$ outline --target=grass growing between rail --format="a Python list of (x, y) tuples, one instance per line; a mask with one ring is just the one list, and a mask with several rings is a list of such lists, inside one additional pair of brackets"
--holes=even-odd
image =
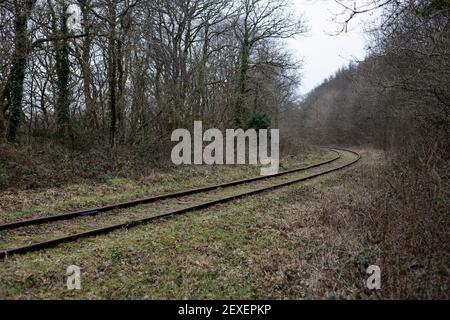
[[(103, 183), (87, 183), (70, 185), (62, 187), (37, 190), (30, 190), (0, 193), (0, 223), (14, 221), (20, 219), (51, 215), (57, 213), (79, 210), (86, 208), (123, 202), (166, 193), (174, 192), (242, 179), (259, 176), (259, 167), (250, 165), (222, 166), (193, 166), (182, 166), (164, 171), (155, 170), (152, 174), (137, 179), (127, 178), (112, 178)], [(323, 151), (316, 149), (312, 149), (296, 156), (281, 158), (280, 171), (296, 168), (324, 161), (335, 157), (334, 153)]]
[[(337, 288), (331, 286), (330, 271), (355, 272), (353, 261), (360, 253), (357, 247), (347, 248), (351, 243), (336, 241), (332, 230), (320, 223), (320, 204), (333, 188), (343, 183), (342, 179), (354, 179), (349, 171), (345, 173), (337, 173), (304, 183), (200, 211), (168, 220), (66, 244), (41, 252), (12, 257), (0, 263), (0, 298), (88, 298), (93, 299), (112, 298), (117, 299), (142, 298), (326, 298), (353, 296), (359, 290), (357, 282)], [(80, 266), (82, 270), (82, 290), (69, 292), (66, 287), (66, 267), (73, 264)]]

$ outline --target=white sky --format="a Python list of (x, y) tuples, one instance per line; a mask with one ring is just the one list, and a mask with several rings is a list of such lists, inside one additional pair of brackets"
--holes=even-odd
[(318, 85), (326, 78), (334, 73), (341, 67), (347, 65), (352, 60), (362, 60), (365, 55), (365, 39), (363, 35), (363, 25), (357, 21), (353, 22), (351, 26), (353, 30), (349, 30), (346, 34), (334, 35), (342, 26), (332, 20), (336, 14), (342, 12), (342, 7), (333, 0), (291, 0), (296, 11), (300, 14), (308, 21), (309, 31), (306, 36), (287, 40), (288, 47), (298, 59), (303, 59), (302, 82), (298, 93), (305, 94)]

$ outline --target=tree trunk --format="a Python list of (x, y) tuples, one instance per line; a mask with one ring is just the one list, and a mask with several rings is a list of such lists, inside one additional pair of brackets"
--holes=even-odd
[(2, 140), (5, 138), (6, 128), (6, 121), (5, 116), (6, 112), (9, 108), (10, 102), (10, 93), (11, 75), (9, 75), (9, 76), (5, 82), (6, 82), (0, 94), (0, 140)]
[(117, 100), (116, 94), (117, 86), (117, 68), (116, 45), (116, 2), (112, 0), (109, 10), (109, 18), (110, 22), (109, 24), (108, 51), (108, 57), (107, 61), (108, 67), (108, 75), (109, 97), (110, 121), (110, 145), (112, 149), (115, 146), (116, 138), (117, 114), (116, 106)]
[(84, 30), (87, 35), (84, 37), (81, 58), (81, 70), (83, 78), (83, 92), (86, 105), (86, 110), (88, 122), (91, 128), (99, 129), (99, 125), (95, 103), (95, 88), (91, 95), (92, 79), (92, 73), (90, 63), (90, 57), (92, 38), (91, 32), (91, 27), (89, 23), (88, 5), (87, 1), (80, 1), (83, 18), (83, 26)]
[(241, 55), (240, 67), (238, 80), (237, 87), (238, 89), (234, 112), (234, 123), (237, 128), (240, 128), (246, 124), (247, 116), (247, 112), (245, 106), (245, 95), (247, 91), (247, 85), (246, 87), (248, 68), (249, 70), (250, 45), (248, 41), (244, 40), (242, 44)]
[(59, 23), (59, 35), (61, 39), (56, 40), (55, 44), (56, 48), (56, 58), (55, 56), (56, 64), (57, 88), (58, 96), (56, 106), (58, 133), (58, 137), (64, 140), (69, 136), (70, 100), (69, 86), (70, 76), (69, 47), (67, 38), (68, 34), (66, 10), (67, 10), (67, 5), (63, 2), (60, 14)]
[(7, 138), (10, 142), (16, 140), (17, 133), (22, 115), (22, 103), (24, 82), (28, 51), (27, 24), (29, 14), (36, 0), (26, 2), (25, 8), (21, 7), (19, 3), (15, 3), (16, 14), (14, 22), (15, 36), (15, 43), (12, 63), (10, 93), (10, 112)]

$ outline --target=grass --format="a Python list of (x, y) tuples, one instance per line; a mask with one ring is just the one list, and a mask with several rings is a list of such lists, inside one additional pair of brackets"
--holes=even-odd
[[(448, 234), (445, 206), (434, 204), (427, 199), (442, 199), (431, 194), (424, 200), (423, 192), (417, 194), (417, 188), (407, 188), (411, 183), (400, 183), (388, 168), (384, 155), (376, 149), (359, 150), (363, 157), (361, 161), (351, 168), (299, 184), (194, 212), (168, 220), (64, 244), (49, 250), (12, 257), (0, 263), (0, 298), (9, 299), (213, 299), (311, 299), (448, 298), (449, 277), (448, 266)], [(365, 287), (367, 265), (381, 266), (382, 290), (369, 292)], [(67, 291), (66, 286), (66, 267), (73, 264), (81, 266), (81, 291)], [(123, 192), (134, 189), (134, 181), (111, 180), (97, 190), (106, 195), (110, 187), (120, 188), (125, 185)], [(384, 184), (385, 180), (393, 183), (390, 190)], [(42, 200), (39, 205), (50, 203)], [(173, 188), (182, 186), (173, 184)]]
[[(46, 189), (27, 190), (3, 192), (0, 195), (0, 223), (5, 222), (57, 213), (61, 211), (69, 211), (127, 201), (149, 196), (178, 191), (241, 179), (259, 176), (259, 170), (257, 166), (240, 165), (238, 166), (185, 166), (167, 171), (155, 171), (151, 175), (142, 177), (138, 179), (124, 178), (112, 178), (103, 183), (92, 183), (76, 184)], [(314, 151), (294, 157), (288, 157), (281, 160), (280, 170), (285, 170), (323, 161), (332, 158), (335, 154)]]
[[(50, 250), (13, 257), (0, 263), (0, 297), (23, 299), (33, 298), (146, 299), (204, 298), (208, 299), (297, 298), (332, 298), (344, 294), (351, 296), (353, 288), (344, 290), (331, 290), (326, 287), (328, 267), (334, 268), (328, 260), (330, 252), (341, 255), (324, 227), (317, 222), (319, 204), (333, 186), (341, 184), (342, 173), (337, 173), (301, 184), (192, 213), (165, 221), (137, 227), (62, 245)], [(73, 264), (80, 266), (82, 270), (82, 291), (68, 291), (66, 287), (66, 267)], [(347, 267), (348, 255), (342, 255), (344, 265), (339, 267)]]
[(342, 158), (335, 162), (321, 166), (322, 167), (290, 174), (285, 176), (275, 177), (241, 185), (231, 188), (221, 188), (200, 194), (165, 200), (150, 204), (137, 206), (123, 210), (118, 210), (93, 217), (88, 217), (46, 224), (36, 227), (27, 227), (7, 232), (2, 233), (0, 239), (0, 247), (5, 248), (12, 248), (25, 245), (39, 241), (43, 241), (70, 234), (77, 233), (103, 227), (138, 219), (146, 218), (158, 214), (165, 213), (169, 210), (175, 210), (183, 208), (208, 201), (216, 200), (224, 197), (257, 190), (272, 185), (283, 183), (317, 173), (348, 162), (351, 155), (347, 153), (343, 153)]

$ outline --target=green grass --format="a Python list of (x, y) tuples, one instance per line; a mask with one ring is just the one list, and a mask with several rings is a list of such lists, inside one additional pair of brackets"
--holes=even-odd
[[(339, 178), (343, 175), (338, 173), (275, 191), (179, 216), (168, 220), (80, 240), (43, 251), (14, 256), (0, 262), (0, 298), (15, 299), (46, 298), (81, 299), (239, 299), (266, 298), (301, 298), (316, 297), (314, 271), (318, 269), (313, 254), (327, 250), (328, 241), (322, 227), (315, 224), (314, 204), (325, 196), (328, 188), (340, 183)], [(66, 267), (73, 264), (81, 266), (82, 290), (69, 292), (66, 287)], [(108, 184), (122, 187), (127, 181), (112, 180)], [(134, 183), (128, 182), (127, 188), (134, 188)]]
[[(53, 214), (63, 211), (69, 211), (127, 201), (159, 194), (168, 193), (246, 178), (254, 177), (259, 175), (259, 166), (240, 165), (238, 166), (186, 166), (167, 172), (156, 172), (152, 175), (136, 180), (121, 178), (113, 178), (101, 184), (82, 184), (70, 185), (65, 187), (41, 190), (24, 191), (0, 194), (0, 222), (7, 222), (16, 220)], [(332, 158), (334, 154), (327, 152), (306, 153), (298, 156), (282, 159), (280, 170), (286, 170), (326, 160)]]

